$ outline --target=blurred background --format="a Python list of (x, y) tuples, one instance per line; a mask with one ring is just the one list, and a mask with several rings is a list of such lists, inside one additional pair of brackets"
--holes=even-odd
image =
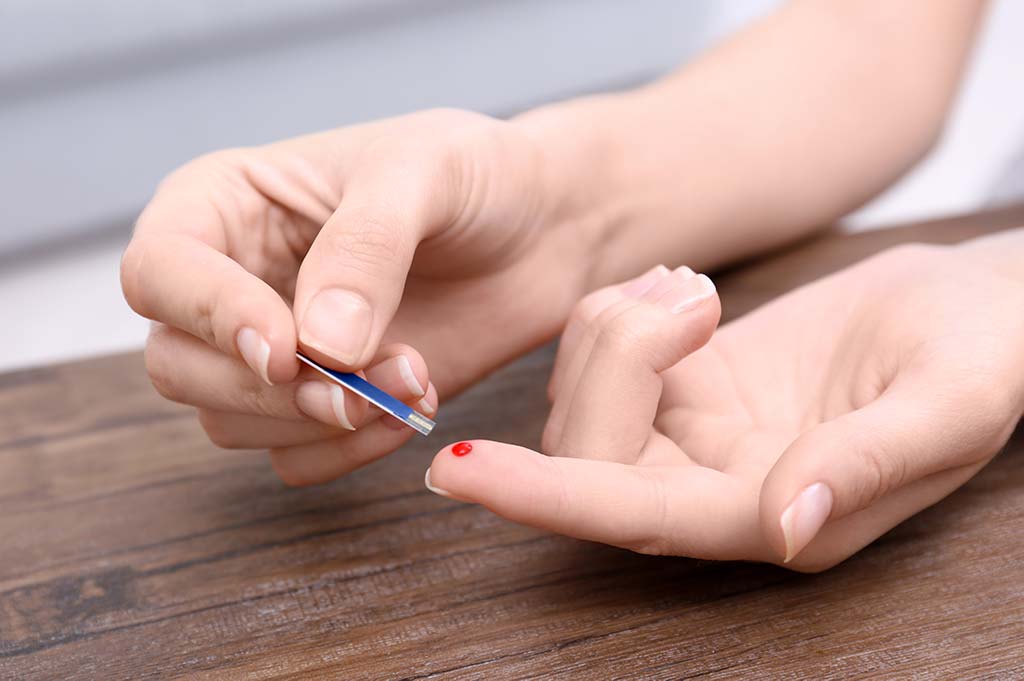
[[(648, 0), (628, 3), (618, 0), (177, 0), (3, 0), (0, 4), (0, 348), (0, 371), (141, 347), (148, 327), (122, 302), (117, 265), (133, 221), (162, 176), (194, 156), (222, 147), (257, 144), (293, 135), (432, 106), (457, 106), (505, 116), (546, 101), (602, 90), (624, 88), (658, 76), (772, 8), (773, 0)], [(1007, 180), (1014, 153), (1024, 147), (1024, 91), (1018, 78), (1024, 61), (1024, 2), (995, 1), (946, 135), (933, 155), (895, 187), (850, 218), (851, 228), (859, 229), (976, 208), (1021, 197), (1024, 191)]]

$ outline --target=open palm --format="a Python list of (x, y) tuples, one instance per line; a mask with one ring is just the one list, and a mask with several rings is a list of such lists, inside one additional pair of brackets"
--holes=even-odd
[[(553, 410), (541, 446), (549, 457), (500, 443), (474, 442), (473, 455), (459, 461), (442, 450), (430, 469), (431, 484), (454, 497), (480, 502), (512, 520), (650, 553), (783, 562), (802, 570), (822, 569), (842, 560), (908, 516), (942, 498), (978, 471), (1008, 439), (1024, 405), (1020, 376), (1024, 328), (1017, 311), (1024, 296), (1021, 285), (981, 267), (965, 267), (964, 256), (949, 249), (907, 247), (886, 253), (779, 299), (711, 334), (718, 319), (717, 300), (689, 270), (656, 270), (635, 281), (593, 293), (580, 304), (562, 341), (552, 381)], [(986, 293), (1009, 288), (1013, 294), (994, 297)]]

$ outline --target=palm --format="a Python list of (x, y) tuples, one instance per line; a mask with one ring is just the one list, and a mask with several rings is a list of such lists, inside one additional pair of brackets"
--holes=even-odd
[[(810, 304), (810, 296), (801, 296), (802, 300), (786, 299), (722, 327), (707, 345), (663, 374), (664, 387), (655, 428), (679, 445), (679, 459), (744, 478), (757, 488), (786, 447), (802, 432), (870, 402), (879, 392), (879, 358), (869, 355), (862, 357), (850, 368), (850, 356), (842, 351), (845, 329), (838, 325), (823, 324), (823, 313)], [(814, 322), (814, 334), (799, 333)]]
[[(988, 372), (964, 356), (963, 348), (972, 345), (969, 333), (952, 330), (971, 327), (966, 316), (978, 316), (977, 325), (992, 314), (961, 293), (931, 260), (939, 255), (897, 252), (803, 288), (719, 329), (707, 345), (662, 373), (663, 387), (654, 428), (664, 446), (645, 447), (637, 463), (643, 466), (699, 466), (728, 476), (748, 493), (746, 511), (756, 523), (758, 494), (779, 458), (796, 439), (818, 426), (858, 410), (878, 400), (901, 372), (917, 364), (970, 367), (966, 375), (983, 376)], [(836, 550), (846, 551), (877, 536), (907, 515), (955, 489), (984, 462), (969, 458), (969, 465), (937, 473), (925, 482), (891, 492), (884, 503), (825, 526), (814, 546), (801, 558), (812, 566), (816, 560), (834, 561)], [(765, 545), (751, 547), (751, 557), (768, 559), (772, 555)], [(880, 469), (875, 471), (881, 485), (900, 473)], [(887, 305), (877, 303), (880, 295), (887, 295)]]

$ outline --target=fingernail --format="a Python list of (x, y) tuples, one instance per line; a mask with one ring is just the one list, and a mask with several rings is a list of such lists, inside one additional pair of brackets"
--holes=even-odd
[(654, 286), (650, 288), (638, 297), (648, 302), (657, 302), (663, 295), (679, 286), (684, 282), (694, 277), (695, 273), (688, 267), (684, 266), (680, 266), (670, 272), (656, 282)]
[(418, 381), (414, 373), (409, 359), (404, 355), (397, 355), (397, 363), (400, 375), (413, 397), (421, 397), (426, 394), (426, 390)]
[(786, 546), (786, 555), (783, 562), (789, 563), (815, 537), (830, 515), (833, 503), (833, 494), (826, 484), (818, 482), (809, 486), (802, 491), (797, 496), (781, 514), (780, 523)]
[(273, 385), (268, 376), (268, 367), (271, 348), (269, 344), (255, 329), (248, 327), (243, 327), (236, 336), (236, 345), (247, 365), (269, 385)]
[(647, 272), (631, 281), (623, 287), (622, 291), (623, 295), (636, 298), (639, 297), (652, 288), (662, 279), (670, 273), (669, 269), (663, 265), (658, 265)]
[(437, 405), (439, 401), (436, 389), (432, 383), (429, 383), (424, 397), (418, 401), (417, 408), (422, 414), (432, 417), (437, 411)]
[(716, 289), (712, 281), (704, 274), (700, 274), (683, 281), (667, 292), (658, 300), (659, 304), (668, 309), (674, 314), (692, 310), (711, 298), (715, 294)]
[(354, 364), (359, 361), (368, 342), (371, 327), (372, 311), (367, 301), (361, 295), (342, 289), (327, 289), (318, 293), (309, 304), (303, 317), (299, 336), (302, 343), (347, 364)]
[(296, 390), (296, 403), (302, 411), (312, 417), (320, 420), (329, 421), (331, 416), (338, 425), (347, 430), (354, 431), (355, 427), (347, 416), (344, 391), (340, 386), (317, 380), (303, 382)]
[(430, 474), (430, 468), (428, 468), (425, 473), (424, 482), (427, 489), (434, 493), (444, 497), (451, 498), (452, 496), (450, 492), (441, 488), (433, 486), (431, 483)]

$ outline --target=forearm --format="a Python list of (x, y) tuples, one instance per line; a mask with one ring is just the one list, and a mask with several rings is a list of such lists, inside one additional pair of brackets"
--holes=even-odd
[(548, 179), (563, 219), (577, 222), (591, 265), (589, 286), (620, 280), (653, 263), (671, 260), (708, 268), (753, 254), (834, 221), (874, 196), (912, 166), (932, 145), (941, 129), (981, 13), (980, 2), (821, 2), (802, 0), (793, 3), (661, 81), (632, 92), (576, 100), (532, 111), (514, 120), (543, 142)]

